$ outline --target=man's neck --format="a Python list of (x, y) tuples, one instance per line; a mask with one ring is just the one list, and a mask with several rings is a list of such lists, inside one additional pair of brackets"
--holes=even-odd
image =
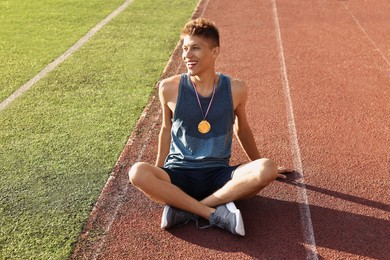
[(210, 90), (212, 90), (213, 86), (216, 82), (217, 79), (215, 71), (214, 70), (212, 71), (192, 76), (191, 77), (191, 81), (195, 84), (198, 91), (199, 92), (207, 92)]

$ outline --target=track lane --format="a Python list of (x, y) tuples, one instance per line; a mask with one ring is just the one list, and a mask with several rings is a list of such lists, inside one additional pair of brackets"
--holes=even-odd
[[(244, 238), (235, 237), (225, 231), (216, 229), (196, 230), (193, 223), (167, 232), (159, 229), (162, 207), (150, 202), (138, 191), (131, 187), (107, 238), (104, 251), (99, 258), (103, 259), (132, 258), (191, 258), (200, 259), (221, 258), (248, 259), (269, 257), (280, 258), (291, 256), (306, 258), (306, 252), (303, 243), (300, 219), (299, 205), (296, 201), (297, 187), (281, 182), (275, 182), (257, 197), (251, 200), (236, 203), (242, 211), (247, 233)], [(287, 125), (286, 110), (281, 82), (271, 2), (258, 3), (252, 0), (238, 3), (234, 1), (210, 1), (205, 16), (214, 20), (221, 30), (222, 51), (217, 64), (218, 70), (234, 77), (245, 79), (250, 89), (248, 113), (260, 150), (264, 156), (273, 158), (282, 165), (292, 166), (292, 159), (290, 141)], [(232, 164), (248, 160), (235, 141), (233, 152)], [(156, 143), (146, 151), (142, 159), (153, 162), (156, 149)], [(221, 10), (221, 7), (228, 11), (229, 20)]]
[[(368, 40), (340, 2), (334, 1), (317, 1), (309, 5), (301, 1), (278, 1), (281, 18), (281, 24), (293, 101), (296, 113), (297, 130), (302, 150), (302, 155), (316, 241), (320, 255), (326, 258), (370, 258), (385, 259), (389, 248), (389, 167), (389, 117), (390, 101), (388, 67), (386, 62)], [(355, 8), (360, 8), (361, 16), (369, 16), (369, 12), (355, 2)], [(378, 27), (384, 31), (389, 26)]]
[[(299, 209), (302, 204), (296, 196), (302, 188), (307, 190), (319, 258), (385, 258), (388, 251), (389, 209), (389, 137), (389, 119), (385, 116), (389, 110), (389, 79), (386, 64), (352, 19), (340, 1), (298, 1), (276, 0), (277, 4), (287, 70), (305, 180), (305, 187), (299, 181), (299, 174), (292, 175), (287, 181), (278, 181), (273, 183), (253, 199), (236, 203), (243, 213), (247, 236), (241, 239), (219, 229), (198, 230), (191, 224), (165, 232), (159, 228), (162, 207), (150, 201), (131, 185), (123, 196), (119, 197), (121, 205), (109, 230), (104, 234), (99, 234), (99, 228), (91, 229), (89, 233), (105, 237), (98, 259), (179, 258), (204, 259), (237, 259), (288, 258), (303, 259), (309, 256), (304, 234), (301, 226)], [(244, 79), (249, 86), (248, 115), (262, 156), (273, 158), (280, 164), (292, 167), (294, 159), (288, 126), (287, 110), (282, 83), (271, 1), (257, 1), (253, 0), (229, 1), (210, 1), (204, 15), (214, 20), (220, 28), (222, 40), (222, 52), (217, 65), (219, 71)], [(153, 130), (148, 128), (146, 119), (145, 125), (139, 129), (141, 145), (144, 132), (149, 131), (150, 140), (141, 156), (138, 146), (127, 152), (117, 178), (123, 182), (130, 163), (137, 159), (151, 162), (155, 160), (159, 122)], [(232, 164), (247, 160), (235, 141), (233, 152)], [(354, 8), (364, 8), (355, 1), (345, 3), (361, 19)], [(379, 47), (388, 46), (374, 35), (370, 34)], [(150, 111), (158, 113), (157, 105)], [(115, 187), (105, 193), (114, 193)], [(364, 17), (364, 10), (359, 9)]]
[(342, 4), (356, 24), (365, 36), (367, 40), (371, 42), (376, 51), (381, 55), (384, 60), (389, 66), (386, 71), (389, 72), (390, 70), (390, 38), (387, 36), (390, 32), (390, 26), (389, 22), (390, 16), (390, 2), (381, 0), (382, 1), (375, 1), (374, 3), (367, 1), (361, 1), (353, 0), (355, 1), (342, 2)]

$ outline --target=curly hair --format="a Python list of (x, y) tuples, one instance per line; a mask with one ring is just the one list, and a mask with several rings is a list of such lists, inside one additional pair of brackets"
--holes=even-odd
[(219, 32), (217, 28), (214, 23), (210, 20), (205, 18), (197, 18), (199, 19), (192, 20), (185, 25), (182, 31), (181, 37), (188, 36), (186, 35), (192, 36), (196, 36), (203, 37), (208, 40), (212, 43), (213, 47), (218, 47), (220, 46), (219, 37)]

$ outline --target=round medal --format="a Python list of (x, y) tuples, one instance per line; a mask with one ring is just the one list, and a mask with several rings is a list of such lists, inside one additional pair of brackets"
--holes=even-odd
[(204, 134), (208, 133), (211, 129), (211, 125), (210, 124), (206, 119), (212, 104), (216, 90), (216, 81), (214, 76), (213, 90), (211, 99), (208, 106), (207, 110), (205, 114), (203, 113), (203, 109), (201, 104), (197, 90), (194, 82), (191, 81), (191, 83), (194, 89), (196, 97), (197, 97), (198, 104), (200, 108), (201, 114), (202, 112), (203, 119), (198, 125), (198, 131), (203, 134)]
[(198, 125), (198, 131), (203, 134), (204, 134), (208, 133), (211, 129), (211, 127), (210, 123), (206, 120), (202, 120)]

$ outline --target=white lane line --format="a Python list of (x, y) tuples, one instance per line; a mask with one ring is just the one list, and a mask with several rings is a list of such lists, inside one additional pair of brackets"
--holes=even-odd
[(275, 0), (272, 0), (274, 21), (279, 55), (279, 59), (281, 74), (285, 97), (287, 108), (287, 115), (290, 138), (292, 144), (293, 162), (294, 168), (301, 174), (300, 178), (297, 182), (301, 183), (300, 188), (298, 188), (298, 197), (300, 216), (301, 224), (303, 231), (304, 246), (305, 246), (307, 259), (318, 259), (318, 254), (316, 246), (315, 237), (311, 218), (311, 214), (308, 202), (308, 197), (306, 191), (306, 187), (304, 179), (302, 162), (296, 128), (289, 84), (285, 60), (278, 15)]
[(65, 52), (55, 60), (49, 64), (35, 76), (10, 95), (10, 96), (0, 103), (0, 111), (7, 107), (9, 105), (17, 98), (30, 89), (33, 85), (39, 81), (50, 72), (53, 70), (75, 52), (81, 48), (90, 38), (109, 22), (129, 6), (134, 0), (126, 0), (124, 4), (119, 7), (93, 28), (84, 36), (80, 39), (71, 47)]
[(206, 10), (208, 6), (209, 2), (209, 0), (207, 0), (204, 8), (200, 16), (201, 17), (203, 17)]
[(362, 26), (355, 16), (352, 13), (344, 2), (342, 2), (342, 3), (344, 7), (352, 18), (359, 28), (374, 47), (376, 51), (380, 54), (383, 59), (387, 64), (390, 68), (390, 63), (389, 61), (379, 48), (377, 45), (367, 33), (365, 29)]
[[(97, 242), (98, 244), (95, 251), (92, 259), (98, 259), (104, 246), (106, 242), (107, 237), (116, 218), (119, 210), (122, 206), (124, 197), (128, 192), (129, 187), (130, 183), (126, 182), (126, 185), (120, 195), (116, 198), (117, 204), (116, 204), (112, 214), (110, 214), (108, 222), (104, 228), (104, 235), (101, 240)], [(149, 111), (156, 99), (153, 95), (151, 102), (146, 106), (135, 127), (133, 132), (126, 145), (126, 147), (131, 146), (135, 140), (136, 135), (134, 133), (139, 127), (145, 119)], [(91, 216), (96, 216), (95, 214), (99, 209), (99, 202), (103, 200), (104, 195), (108, 192), (110, 185), (117, 177), (112, 174), (107, 181), (90, 215)], [(150, 130), (148, 135), (147, 135), (136, 159), (135, 162), (139, 162), (144, 154), (144, 153), (152, 135)], [(159, 113), (153, 119), (150, 129), (154, 129), (158, 123)], [(121, 154), (116, 164), (117, 166), (122, 161), (125, 154), (126, 149), (124, 149)]]

